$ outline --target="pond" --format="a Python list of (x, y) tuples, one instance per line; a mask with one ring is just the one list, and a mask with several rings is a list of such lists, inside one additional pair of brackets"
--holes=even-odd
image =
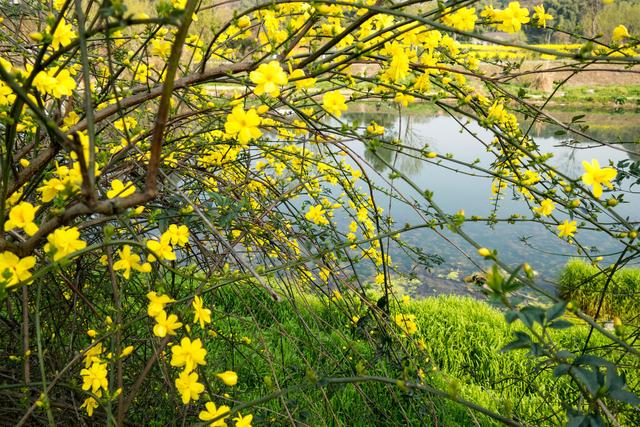
[[(576, 141), (570, 145), (566, 143), (574, 137), (556, 135), (558, 128), (536, 125), (530, 132), (543, 153), (553, 153), (551, 164), (570, 177), (578, 178), (583, 174), (582, 160), (598, 159), (601, 165), (626, 159), (640, 160), (640, 116), (636, 114), (605, 114), (597, 113), (584, 118), (591, 125), (587, 133), (604, 141), (617, 143), (622, 149)], [(550, 230), (535, 222), (498, 223), (493, 225), (477, 222), (465, 222), (463, 230), (482, 245), (497, 250), (501, 259), (511, 265), (528, 262), (539, 275), (541, 282), (551, 283), (569, 258), (577, 255), (576, 246), (559, 239), (554, 227)], [(493, 159), (491, 154), (451, 116), (429, 112), (398, 115), (392, 112), (350, 111), (346, 120), (368, 123), (372, 120), (385, 126), (387, 136), (400, 137), (404, 145), (420, 148), (427, 144), (438, 154), (450, 154), (456, 159), (468, 162), (479, 160), (478, 165), (488, 169)], [(491, 214), (495, 206), (492, 200), (490, 176), (470, 176), (471, 170), (446, 162), (439, 165), (389, 150), (376, 151), (421, 187), (434, 193), (434, 201), (446, 212), (452, 214), (464, 208), (466, 218), (476, 215), (484, 217)], [(433, 273), (441, 277), (460, 278), (479, 270), (484, 264), (469, 244), (446, 229), (435, 231), (424, 228), (403, 233), (401, 239), (429, 253), (441, 256), (445, 261), (432, 269)], [(602, 233), (580, 230), (576, 236), (582, 245), (588, 248), (592, 256), (604, 256), (603, 263), (611, 262), (613, 255), (621, 249), (620, 243)], [(378, 192), (377, 203), (394, 218), (397, 226), (420, 224), (420, 219), (413, 208)], [(388, 187), (389, 169), (361, 144), (353, 142), (352, 150), (369, 161), (371, 167), (368, 171), (374, 182), (384, 187)], [(531, 212), (522, 198), (516, 201), (508, 191), (500, 201), (496, 213), (498, 218), (507, 218), (513, 214), (521, 214), (531, 217)], [(616, 207), (617, 213), (634, 221), (640, 220), (639, 195), (631, 192), (624, 195), (625, 202)], [(394, 262), (402, 273), (415, 273), (415, 262), (396, 247), (390, 250)], [(425, 203), (410, 186), (400, 179), (394, 179), (393, 184), (398, 192)], [(488, 143), (493, 139), (492, 134), (471, 121), (467, 127), (478, 138)], [(564, 121), (571, 121), (572, 113), (559, 113), (555, 116)], [(560, 221), (569, 217), (558, 214)], [(442, 166), (457, 167), (457, 171)]]

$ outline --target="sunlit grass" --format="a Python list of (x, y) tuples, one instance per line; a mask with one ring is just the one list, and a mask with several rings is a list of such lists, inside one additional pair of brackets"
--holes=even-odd
[(640, 303), (638, 297), (640, 293), (640, 268), (624, 268), (616, 272), (610, 280), (607, 271), (575, 258), (567, 264), (560, 276), (560, 292), (564, 297), (573, 301), (584, 311), (593, 316), (599, 311), (599, 319), (612, 319), (615, 315), (626, 321), (638, 323), (640, 312)]

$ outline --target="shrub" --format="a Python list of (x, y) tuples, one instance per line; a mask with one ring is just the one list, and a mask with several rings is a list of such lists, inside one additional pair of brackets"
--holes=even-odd
[(559, 283), (559, 293), (564, 299), (573, 301), (589, 315), (594, 316), (599, 310), (599, 319), (611, 319), (616, 316), (627, 322), (633, 322), (638, 323), (640, 312), (640, 268), (627, 267), (615, 271), (611, 278), (608, 270), (602, 268), (579, 259), (572, 259), (566, 265), (560, 274)]

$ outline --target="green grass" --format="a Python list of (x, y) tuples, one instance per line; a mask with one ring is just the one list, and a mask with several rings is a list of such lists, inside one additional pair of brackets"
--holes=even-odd
[[(384, 425), (434, 425), (455, 426), (496, 424), (491, 418), (471, 411), (456, 402), (419, 392), (406, 393), (393, 384), (365, 383), (318, 386), (311, 378), (336, 378), (369, 375), (418, 381), (417, 366), (423, 370), (425, 384), (444, 390), (455, 391), (459, 396), (504, 415), (531, 421), (551, 417), (545, 424), (554, 425), (564, 422), (562, 403), (571, 397), (574, 391), (565, 379), (555, 379), (549, 370), (539, 371), (535, 363), (522, 351), (500, 352), (501, 348), (511, 341), (515, 326), (507, 325), (501, 312), (485, 303), (467, 298), (449, 296), (410, 301), (405, 304), (392, 304), (392, 310), (415, 314), (419, 330), (415, 339), (424, 339), (424, 351), (405, 339), (396, 340), (386, 352), (376, 345), (376, 338), (368, 339), (349, 322), (350, 314), (364, 315), (366, 309), (346, 296), (340, 302), (300, 293), (290, 302), (274, 303), (267, 295), (245, 285), (228, 287), (204, 296), (206, 305), (214, 307), (213, 326), (217, 336), (205, 339), (209, 363), (199, 371), (211, 384), (212, 400), (234, 406), (232, 399), (248, 402), (287, 388), (289, 392), (262, 403), (249, 411), (255, 415), (255, 425), (290, 425), (289, 418), (314, 426), (368, 426), (373, 419)], [(160, 367), (155, 366), (144, 394), (139, 397), (132, 422), (148, 425), (162, 425), (185, 409), (173, 399), (163, 381)], [(579, 350), (588, 332), (587, 328), (576, 327), (553, 333), (563, 347), (575, 351)], [(236, 387), (228, 388), (215, 379), (215, 372), (234, 369), (241, 379)], [(411, 357), (407, 359), (401, 357), (400, 346), (406, 346)], [(597, 345), (603, 339), (595, 333), (591, 345)], [(162, 408), (153, 414), (141, 408)], [(193, 336), (202, 336), (202, 332), (196, 327)], [(197, 416), (197, 408), (191, 405), (192, 416)], [(554, 419), (551, 412), (559, 413)]]
[(623, 268), (614, 274), (602, 299), (602, 295), (609, 275), (601, 271), (598, 267), (576, 259), (569, 261), (561, 273), (559, 281), (560, 286), (559, 290), (562, 297), (573, 301), (584, 311), (591, 316), (595, 316), (601, 297), (602, 303), (599, 316), (600, 319), (611, 319), (616, 315), (626, 322), (638, 323), (640, 312), (640, 268)]
[(581, 101), (592, 102), (602, 104), (610, 104), (623, 105), (627, 103), (637, 105), (640, 101), (640, 85), (611, 85), (607, 86), (595, 86), (591, 87), (585, 86), (568, 86), (560, 90), (565, 94), (559, 99), (569, 101)]

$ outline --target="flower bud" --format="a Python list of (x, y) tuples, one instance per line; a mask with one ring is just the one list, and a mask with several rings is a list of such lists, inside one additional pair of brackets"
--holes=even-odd
[(240, 17), (237, 22), (237, 26), (241, 29), (244, 29), (250, 26), (251, 25), (251, 21), (249, 17), (245, 15), (245, 16)]
[(491, 256), (492, 254), (490, 250), (486, 248), (482, 247), (477, 250), (478, 254), (486, 258)]
[(223, 381), (225, 385), (229, 386), (233, 386), (237, 384), (238, 378), (237, 374), (233, 371), (225, 371), (225, 372), (217, 374), (215, 375)]

